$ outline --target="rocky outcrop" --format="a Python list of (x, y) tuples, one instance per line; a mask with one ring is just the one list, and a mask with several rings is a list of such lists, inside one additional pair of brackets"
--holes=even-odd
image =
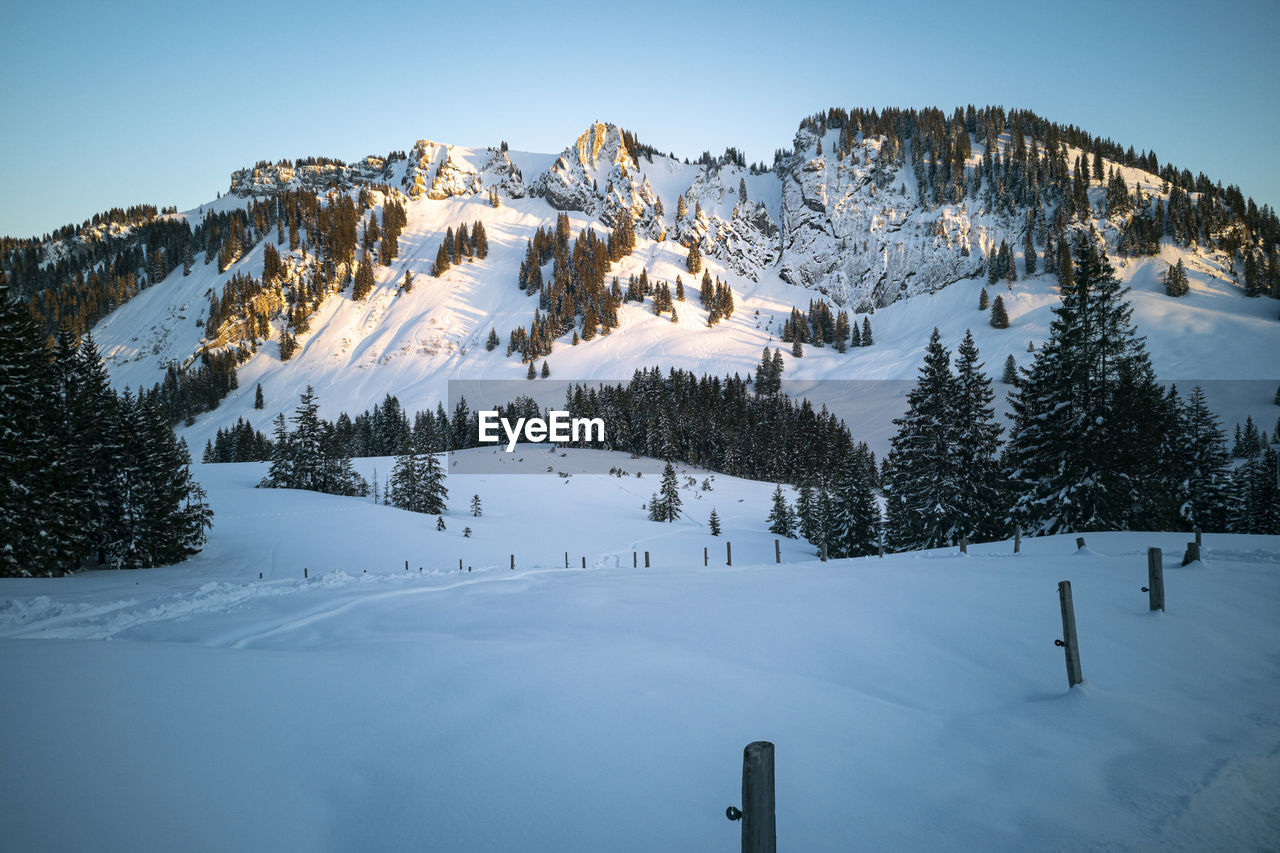
[(322, 193), (332, 188), (349, 189), (389, 179), (392, 163), (382, 157), (370, 156), (349, 165), (334, 160), (296, 166), (284, 161), (274, 164), (260, 164), (250, 169), (241, 169), (232, 173), (230, 192), (239, 197), (276, 195), (287, 190), (304, 190), (316, 193)]
[(739, 181), (745, 173), (744, 169), (709, 164), (700, 171), (687, 191), (683, 194), (686, 210), (684, 217), (676, 216), (675, 237), (686, 246), (697, 243), (702, 255), (715, 257), (737, 273), (756, 281), (766, 269), (772, 267), (781, 255), (780, 230), (763, 203), (749, 199), (744, 200), (739, 194)]
[(665, 228), (656, 211), (657, 196), (625, 144), (620, 127), (597, 122), (579, 137), (575, 145), (565, 149), (548, 171), (539, 177), (534, 190), (556, 209), (581, 211), (599, 219), (607, 225), (613, 225), (624, 211), (631, 215), (637, 231), (656, 239), (665, 238)]

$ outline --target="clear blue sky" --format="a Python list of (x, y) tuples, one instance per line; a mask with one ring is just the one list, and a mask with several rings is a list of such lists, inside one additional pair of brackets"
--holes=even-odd
[(463, 145), (492, 145), (505, 138), (516, 150), (561, 151), (595, 118), (620, 123), (662, 150), (688, 157), (734, 144), (752, 160), (770, 161), (776, 147), (788, 147), (801, 117), (829, 106), (1017, 105), (1143, 150), (1241, 189), (1259, 202), (1280, 206), (1280, 4), (1274, 2), (1083, 2), (1066, 4), (958, 2), (868, 3), (568, 3), (508, 2), (340, 4), (336, 3), (5, 3), (0, 15), (0, 234), (31, 236), (116, 205), (144, 202), (192, 207), (226, 189), (231, 171), (259, 160), (322, 154), (348, 159), (410, 147), (421, 136)]

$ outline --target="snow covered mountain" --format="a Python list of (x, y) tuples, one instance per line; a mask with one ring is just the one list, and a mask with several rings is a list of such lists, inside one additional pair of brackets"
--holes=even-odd
[[(876, 345), (840, 352), (806, 346), (803, 359), (787, 356), (786, 379), (910, 379), (932, 326), (951, 347), (972, 327), (990, 373), (1012, 354), (1021, 364), (1046, 336), (1057, 283), (1039, 256), (1055, 238), (1092, 225), (1105, 238), (1161, 377), (1172, 381), (1259, 380), (1214, 402), (1229, 425), (1249, 413), (1269, 424), (1265, 386), (1280, 378), (1274, 354), (1280, 336), (1275, 299), (1245, 297), (1240, 270), (1256, 245), (1265, 280), (1272, 211), (1262, 208), (1259, 233), (1233, 237), (1236, 220), (1216, 221), (1218, 240), (1164, 236), (1149, 254), (1126, 251), (1141, 216), (1167, 209), (1172, 233), (1175, 206), (1210, 194), (1181, 191), (1179, 173), (1131, 151), (1116, 160), (1068, 143), (1072, 138), (1010, 112), (1010, 121), (961, 117), (930, 137), (922, 114), (912, 134), (897, 137), (867, 118), (835, 111), (808, 119), (770, 167), (748, 164), (734, 149), (691, 163), (661, 154), (615, 125), (596, 122), (558, 155), (455, 146), (420, 139), (408, 151), (346, 163), (320, 158), (256, 166), (233, 173), (229, 192), (194, 210), (160, 217), (197, 227), (222, 214), (279, 210), (281, 199), (309, 195), (331, 209), (338, 197), (357, 199), (358, 233), (387, 218), (387, 204), (403, 204), (406, 218), (391, 265), (375, 264), (372, 292), (353, 299), (349, 267), (341, 268), (296, 336), (297, 351), (283, 361), (280, 347), (297, 295), (324, 270), (324, 235), (305, 231), (292, 251), (281, 228), (245, 226), (249, 244), (226, 264), (197, 248), (188, 274), (178, 265), (98, 322), (93, 331), (118, 386), (152, 386), (172, 364), (189, 369), (205, 354), (243, 348), (237, 391), (187, 429), (195, 447), (241, 415), (262, 426), (279, 411), (290, 411), (305, 384), (316, 386), (325, 415), (361, 411), (393, 392), (409, 411), (436, 406), (449, 378), (524, 378), (527, 364), (484, 343), (492, 328), (505, 344), (513, 330), (529, 326), (539, 302), (516, 284), (530, 239), (566, 213), (573, 235), (589, 228), (604, 236), (626, 216), (636, 231), (636, 249), (614, 264), (607, 275), (684, 283), (691, 291), (675, 323), (643, 304), (624, 302), (612, 333), (572, 346), (566, 332), (546, 359), (558, 379), (626, 379), (639, 366), (657, 364), (716, 374), (751, 371), (765, 346), (777, 346), (789, 312), (820, 298), (874, 326)], [(264, 325), (210, 330), (203, 322), (232, 277), (262, 278), (268, 246), (282, 257), (283, 275), (252, 302)], [(695, 244), (709, 274), (732, 287), (738, 310), (729, 319), (710, 328), (687, 265)], [(474, 222), (484, 223), (490, 252), (431, 277), (437, 251), (446, 235)], [(1011, 320), (1010, 329), (992, 329), (977, 303), (983, 286), (1001, 294)], [(1009, 245), (1018, 280), (990, 285), (985, 275), (1002, 245)], [(1163, 274), (1180, 259), (1188, 271), (1191, 291), (1179, 300), (1164, 294)], [(1067, 187), (1084, 172), (1083, 196), (1045, 190), (1051, 180)], [(70, 252), (75, 236), (51, 243), (45, 255)], [(266, 409), (251, 409), (254, 387), (262, 383)], [(1040, 271), (1025, 275), (1028, 244)], [(1123, 206), (1113, 199), (1117, 177), (1125, 189)], [(1214, 209), (1229, 209), (1230, 187)], [(418, 285), (402, 289), (407, 270)]]

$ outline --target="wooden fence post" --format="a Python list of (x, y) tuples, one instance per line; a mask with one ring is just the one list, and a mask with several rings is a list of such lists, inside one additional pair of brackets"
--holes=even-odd
[(1081, 550), (1085, 548), (1085, 537), (1077, 537), (1076, 542), (1078, 550)]
[(459, 570), (462, 571), (463, 569), (463, 559), (459, 557)]
[(638, 567), (638, 559), (637, 552), (633, 551), (633, 568)]
[(1162, 552), (1160, 548), (1148, 548), (1148, 587), (1142, 588), (1149, 593), (1149, 611), (1159, 610), (1164, 613), (1164, 594)]
[(726, 565), (732, 566), (731, 542), (726, 541)]
[(1200, 560), (1200, 547), (1199, 543), (1193, 541), (1187, 543), (1187, 549), (1181, 565), (1185, 566)]
[(644, 553), (645, 563), (644, 561), (645, 568), (650, 568), (650, 553), (646, 550)]
[(308, 573), (308, 569), (304, 566), (304, 579), (309, 577)]
[(1198, 526), (1194, 528), (1195, 543), (1198, 547), (1202, 545), (1202, 533), (1201, 528)]
[(1015, 525), (1014, 554), (1020, 553), (1022, 529), (1020, 524)]
[(962, 536), (960, 542), (960, 552), (963, 554), (967, 554), (968, 541), (966, 536)]
[(514, 554), (510, 554), (510, 570), (514, 572)]
[(409, 562), (406, 558), (405, 563), (405, 571), (408, 572), (409, 570)]
[(820, 558), (822, 562), (826, 562), (828, 559), (828, 544), (824, 541), (822, 545)]
[(704, 545), (704, 567), (709, 566), (709, 557), (708, 548)]
[(585, 569), (586, 567), (586, 560), (585, 556), (582, 556), (581, 561), (582, 568)]
[(564, 554), (565, 568), (569, 568), (569, 556), (567, 550)]
[(780, 540), (775, 538), (775, 562), (780, 564), (781, 560), (780, 549)]
[(774, 746), (771, 742), (758, 741), (750, 744), (744, 749), (742, 781), (742, 810), (730, 806), (726, 811), (726, 816), (731, 820), (741, 820), (741, 853), (776, 853), (776, 832), (774, 758)]
[(1083, 682), (1079, 653), (1071, 587), (1070, 581), (1061, 581), (1058, 586), (1062, 614), (1063, 630), (1063, 639), (1054, 642), (1064, 648), (1065, 658), (1069, 684), (1069, 688)]

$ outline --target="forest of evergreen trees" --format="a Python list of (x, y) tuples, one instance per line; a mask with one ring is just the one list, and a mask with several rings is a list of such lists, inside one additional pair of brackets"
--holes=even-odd
[(59, 575), (88, 564), (122, 568), (150, 567), (177, 562), (200, 550), (213, 519), (202, 489), (190, 476), (188, 451), (153, 400), (113, 392), (91, 336), (78, 340), (70, 330), (61, 330), (51, 351), (29, 311), (0, 286), (0, 461), (0, 576), (19, 577)]

